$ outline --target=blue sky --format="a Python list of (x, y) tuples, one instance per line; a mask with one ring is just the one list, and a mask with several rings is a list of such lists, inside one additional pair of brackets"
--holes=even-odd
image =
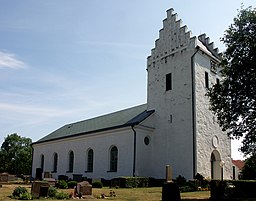
[[(146, 102), (146, 59), (154, 45), (154, 41), (158, 38), (158, 32), (162, 27), (162, 21), (166, 16), (166, 10), (173, 7), (179, 17), (195, 35), (206, 33), (220, 50), (226, 49), (219, 39), (231, 23), (241, 5), (256, 7), (256, 0), (222, 0), (208, 1), (196, 0), (192, 1), (168, 0), (132, 0), (128, 1), (116, 0), (101, 1), (97, 0), (90, 1), (86, 0), (36, 0), (0, 0), (0, 144), (8, 134), (17, 133), (22, 136), (28, 137), (35, 141), (65, 124), (97, 116), (144, 103)], [(236, 159), (241, 157), (236, 151), (232, 156)], [(238, 143), (234, 143), (233, 150), (237, 149)]]

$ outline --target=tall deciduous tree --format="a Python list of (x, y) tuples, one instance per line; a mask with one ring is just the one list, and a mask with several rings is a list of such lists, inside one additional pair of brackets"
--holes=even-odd
[(256, 156), (254, 153), (252, 156), (245, 160), (245, 164), (242, 170), (243, 179), (250, 180), (255, 180), (256, 178)]
[(8, 135), (5, 139), (1, 147), (0, 154), (0, 172), (7, 172), (13, 174), (30, 174), (31, 172), (32, 151), (31, 145), (32, 141), (30, 138), (21, 137), (15, 133), (15, 134)]
[(223, 55), (223, 59), (221, 63), (223, 79), (220, 84), (216, 84), (211, 88), (207, 94), (210, 98), (210, 108), (217, 116), (218, 121), (223, 130), (228, 132), (229, 137), (238, 139), (243, 136), (243, 143), (241, 150), (245, 156), (256, 153), (256, 9), (251, 7), (244, 9), (242, 7), (238, 14), (234, 19), (233, 23), (226, 31), (222, 40), (227, 48)]

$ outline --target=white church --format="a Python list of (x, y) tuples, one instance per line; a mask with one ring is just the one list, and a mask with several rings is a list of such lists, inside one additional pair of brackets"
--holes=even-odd
[(147, 59), (147, 103), (137, 106), (94, 118), (68, 124), (47, 135), (33, 144), (33, 153), (32, 176), (36, 177), (36, 170), (40, 169), (43, 172), (51, 172), (52, 176), (57, 179), (59, 175), (65, 175), (72, 179), (74, 175), (80, 175), (89, 178), (100, 178), (109, 179), (124, 176), (143, 176), (164, 179), (166, 165), (172, 166), (173, 178), (181, 175), (188, 179), (192, 179), (198, 172), (206, 178), (219, 179), (232, 179), (231, 141), (218, 125), (215, 117), (209, 109), (209, 100), (205, 95), (208, 88), (221, 80), (218, 67), (220, 56), (217, 49), (205, 34), (192, 37), (186, 26), (182, 26), (173, 9), (168, 9), (167, 18), (163, 20), (163, 27), (159, 32), (159, 38), (155, 41), (155, 45)]

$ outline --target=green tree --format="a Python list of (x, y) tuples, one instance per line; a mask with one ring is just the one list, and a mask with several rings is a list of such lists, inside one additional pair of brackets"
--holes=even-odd
[(245, 156), (256, 152), (256, 72), (256, 9), (250, 7), (245, 9), (242, 7), (238, 14), (234, 19), (233, 23), (226, 31), (222, 40), (226, 46), (226, 51), (224, 52), (221, 64), (221, 71), (223, 79), (219, 84), (215, 84), (207, 93), (210, 99), (210, 109), (216, 114), (219, 124), (224, 132), (226, 130), (229, 137), (238, 139), (243, 136), (242, 146), (240, 150), (244, 153)]
[(243, 179), (248, 180), (255, 180), (256, 178), (256, 156), (255, 154), (253, 155), (247, 159), (246, 158), (245, 164), (242, 170)]
[(22, 137), (14, 133), (15, 134), (8, 135), (5, 139), (1, 147), (0, 154), (0, 172), (7, 172), (11, 174), (30, 174), (31, 172), (32, 153), (32, 149), (31, 146), (32, 140), (29, 138)]

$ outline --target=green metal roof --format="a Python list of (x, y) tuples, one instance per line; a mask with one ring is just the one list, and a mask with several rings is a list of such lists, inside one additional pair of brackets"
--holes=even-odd
[(141, 105), (126, 109), (105, 115), (90, 119), (68, 124), (60, 128), (46, 136), (34, 143), (35, 144), (43, 142), (55, 140), (65, 138), (92, 133), (101, 131), (111, 129), (129, 126), (135, 125), (141, 122), (149, 116), (155, 111), (153, 110), (147, 111), (147, 106), (148, 105), (145, 104)]

